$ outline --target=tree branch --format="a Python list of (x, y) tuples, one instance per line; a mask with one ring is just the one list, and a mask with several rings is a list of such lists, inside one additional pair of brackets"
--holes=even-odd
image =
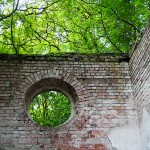
[(112, 12), (117, 16), (117, 20), (118, 18), (121, 22), (122, 21), (131, 26), (135, 29), (134, 30), (138, 31), (140, 34), (140, 30), (137, 28), (135, 27), (137, 26), (133, 26), (135, 25), (119, 17), (116, 11), (111, 8)]
[(49, 46), (55, 47), (56, 49), (60, 51), (59, 47), (53, 44), (52, 44), (46, 39), (42, 36), (41, 37), (41, 33), (40, 35), (37, 31), (34, 30), (35, 33), (41, 38), (49, 44)]
[(101, 20), (104, 31), (105, 32), (108, 39), (115, 48), (121, 53), (123, 52), (113, 43), (113, 42), (109, 36), (104, 24), (102, 13), (103, 12), (100, 12)]
[(14, 6), (15, 0), (13, 2), (13, 8), (12, 12), (7, 15), (1, 17), (0, 20), (1, 21), (5, 19), (10, 17), (17, 11), (19, 3), (19, 0), (17, 0), (17, 3), (14, 9)]
[[(11, 16), (11, 37), (12, 45), (15, 51), (15, 54), (18, 55), (18, 50), (16, 46), (15, 45), (14, 37), (13, 32), (13, 13)], [(14, 0), (13, 5), (13, 10), (14, 8), (15, 3), (14, 5), (15, 1), (15, 0)]]

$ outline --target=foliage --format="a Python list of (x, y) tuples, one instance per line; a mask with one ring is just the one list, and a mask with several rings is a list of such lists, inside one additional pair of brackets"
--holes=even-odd
[(132, 45), (145, 27), (148, 22), (150, 15), (150, 0), (0, 0), (0, 53), (17, 54), (47, 54), (53, 52), (70, 52), (103, 53), (124, 53), (129, 51)]
[(60, 125), (64, 123), (70, 117), (71, 111), (71, 104), (67, 97), (63, 94), (59, 92), (55, 91), (46, 91), (42, 93), (41, 93), (34, 98), (30, 105), (29, 111), (30, 109), (30, 115), (31, 117), (34, 121), (42, 126), (46, 126), (55, 127)]

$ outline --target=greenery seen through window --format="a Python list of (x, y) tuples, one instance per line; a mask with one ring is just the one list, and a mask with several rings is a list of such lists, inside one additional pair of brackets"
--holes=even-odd
[(61, 92), (55, 91), (46, 91), (37, 95), (33, 100), (30, 105), (29, 109), (30, 113), (30, 117), (37, 123), (42, 126), (45, 126), (54, 127), (58, 126), (62, 124), (68, 120), (71, 114), (71, 110), (72, 108), (70, 100), (63, 94)]

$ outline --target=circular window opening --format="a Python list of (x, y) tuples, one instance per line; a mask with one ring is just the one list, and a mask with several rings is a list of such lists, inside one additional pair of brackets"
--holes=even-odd
[(45, 91), (41, 93), (40, 93), (34, 97), (29, 106), (29, 111), (31, 119), (40, 125), (42, 126), (55, 127), (59, 126), (66, 122), (70, 117), (72, 109), (72, 105), (70, 101), (67, 96), (60, 92), (55, 90), (48, 90), (50, 91)]

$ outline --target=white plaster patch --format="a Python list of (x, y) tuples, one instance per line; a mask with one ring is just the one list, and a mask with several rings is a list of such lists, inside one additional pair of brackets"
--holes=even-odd
[(148, 144), (148, 149), (150, 150), (150, 141)]
[(140, 129), (142, 142), (143, 150), (150, 150), (150, 114), (148, 112), (144, 107), (143, 109), (142, 120), (141, 124), (141, 128)]
[(141, 150), (141, 142), (140, 138), (139, 129), (137, 127), (133, 127), (129, 125), (125, 125), (125, 126), (116, 127), (110, 130), (110, 132), (108, 136), (111, 142), (113, 147), (117, 148), (117, 150)]

